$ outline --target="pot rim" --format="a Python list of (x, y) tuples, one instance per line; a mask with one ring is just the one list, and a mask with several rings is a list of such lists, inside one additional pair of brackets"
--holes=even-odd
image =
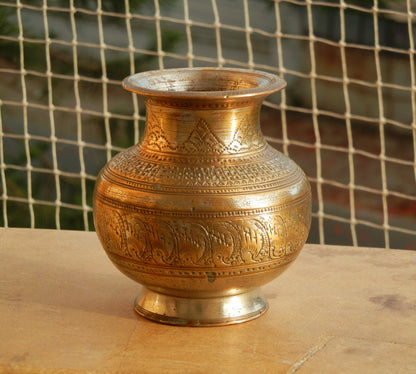
[[(202, 99), (206, 98), (223, 100), (230, 99), (264, 97), (281, 90), (286, 87), (286, 82), (277, 75), (261, 71), (235, 68), (220, 68), (204, 67), (202, 68), (185, 68), (175, 69), (153, 70), (135, 74), (127, 77), (122, 81), (123, 88), (146, 97), (167, 97), (173, 99)], [(184, 89), (179, 82), (190, 84), (199, 80), (202, 84), (214, 81), (227, 82), (223, 79), (228, 76), (237, 79), (238, 76), (239, 81), (229, 81), (236, 84), (237, 88), (216, 90), (211, 88), (207, 89)], [(252, 85), (248, 88), (238, 88), (239, 83), (243, 83), (243, 86)], [(155, 88), (158, 84), (161, 88)]]

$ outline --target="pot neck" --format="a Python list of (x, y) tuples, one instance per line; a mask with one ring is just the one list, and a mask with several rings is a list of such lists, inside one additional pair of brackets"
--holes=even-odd
[(259, 120), (261, 104), (265, 97), (231, 99), (227, 98), (220, 99), (200, 98), (194, 99), (158, 97), (145, 97), (146, 109), (146, 129), (140, 146), (145, 151), (176, 154), (182, 154), (200, 156), (213, 156), (238, 154), (255, 151), (264, 147), (266, 143), (261, 132)]

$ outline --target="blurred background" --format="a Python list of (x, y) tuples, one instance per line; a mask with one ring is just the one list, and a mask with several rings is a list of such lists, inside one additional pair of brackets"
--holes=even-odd
[(96, 176), (105, 163), (119, 151), (138, 142), (143, 131), (145, 117), (144, 106), (138, 97), (122, 90), (120, 83), (125, 76), (146, 70), (183, 67), (220, 66), (262, 70), (278, 74), (289, 83), (286, 91), (270, 96), (262, 111), (262, 129), (270, 143), (296, 161), (308, 175), (313, 191), (313, 221), (308, 243), (318, 243), (416, 249), (416, 79), (415, 66), (416, 0), (320, 0), (118, 0), (0, 0), (0, 143), (1, 203), (0, 226), (94, 230), (92, 216), (92, 195)]

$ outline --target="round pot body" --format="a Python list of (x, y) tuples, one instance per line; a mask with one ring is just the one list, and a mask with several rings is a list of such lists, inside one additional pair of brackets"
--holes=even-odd
[(275, 278), (295, 260), (307, 238), (311, 219), (311, 196), (309, 183), (301, 169), (291, 160), (268, 144), (261, 133), (259, 119), (261, 103), (267, 95), (284, 88), (285, 82), (277, 76), (261, 72), (236, 69), (192, 68), (140, 73), (126, 78), (123, 83), (126, 89), (142, 95), (146, 104), (146, 130), (140, 143), (115, 156), (102, 170), (97, 181), (94, 199), (94, 221), (98, 236), (108, 256), (121, 272), (144, 286), (136, 301), (135, 309), (139, 314), (159, 322), (182, 325), (219, 325), (243, 322), (259, 316), (267, 310), (267, 302), (261, 295), (259, 287)]

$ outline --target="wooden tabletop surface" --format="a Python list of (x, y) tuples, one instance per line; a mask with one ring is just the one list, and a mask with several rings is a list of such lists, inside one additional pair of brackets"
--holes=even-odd
[(313, 245), (306, 245), (298, 259), (284, 274), (262, 289), (270, 304), (269, 312), (256, 320), (233, 326), (200, 328), (167, 326), (145, 320), (134, 313), (133, 302), (140, 286), (122, 275), (108, 260), (93, 232), (17, 229), (0, 229), (0, 373), (275, 373), (416, 373), (416, 252), (412, 251)]

